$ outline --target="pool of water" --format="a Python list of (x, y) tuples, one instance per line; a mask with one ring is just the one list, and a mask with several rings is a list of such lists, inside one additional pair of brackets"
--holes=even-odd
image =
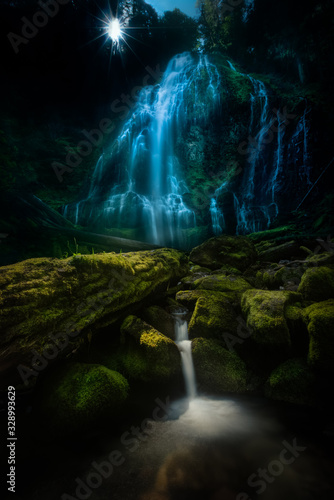
[(262, 399), (229, 397), (223, 398), (198, 397), (190, 400), (186, 398), (170, 401), (168, 397), (163, 397), (146, 406), (146, 411), (134, 412), (126, 422), (113, 424), (94, 434), (77, 439), (68, 439), (60, 442), (31, 439), (30, 447), (25, 443), (25, 454), (21, 458), (21, 471), (26, 483), (21, 485), (22, 498), (36, 500), (74, 500), (197, 500), (329, 500), (334, 494), (333, 426), (330, 419), (318, 412), (274, 403)]

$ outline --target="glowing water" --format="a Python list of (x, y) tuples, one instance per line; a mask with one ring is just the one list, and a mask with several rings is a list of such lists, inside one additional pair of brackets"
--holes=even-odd
[(192, 356), (192, 343), (189, 339), (188, 334), (188, 325), (182, 314), (176, 315), (174, 315), (175, 321), (175, 333), (176, 343), (178, 347), (181, 354), (182, 367), (186, 388), (187, 396), (191, 399), (196, 398), (196, 382), (195, 373)]
[(221, 234), (223, 231), (224, 226), (225, 228), (225, 223), (224, 216), (221, 210), (218, 208), (216, 199), (212, 197), (211, 201), (210, 210), (212, 222), (212, 226), (214, 234), (217, 235)]
[[(284, 111), (276, 111), (276, 116), (270, 109), (268, 92), (264, 83), (248, 75), (239, 73), (250, 80), (253, 90), (250, 96), (250, 115), (247, 160), (241, 184), (234, 194), (234, 209), (237, 221), (236, 234), (246, 234), (268, 229), (273, 221), (279, 214), (279, 199), (282, 194), (292, 189), (287, 184), (289, 178), (291, 183), (291, 174), (287, 175), (286, 171), (290, 170), (288, 163), (293, 164), (296, 175), (296, 183), (301, 182), (310, 184), (310, 162), (308, 150), (308, 138), (307, 107), (303, 116), (297, 124), (291, 123), (292, 119), (287, 120)], [(296, 130), (289, 140), (286, 130), (288, 126)], [(233, 65), (229, 63), (231, 71), (237, 71)], [(287, 206), (287, 201), (282, 202)]]
[(182, 147), (182, 135), (190, 124), (204, 125), (216, 108), (220, 97), (219, 89), (220, 77), (216, 67), (210, 64), (206, 56), (201, 56), (197, 62), (188, 52), (174, 57), (170, 62), (160, 85), (145, 87), (139, 94), (137, 103), (109, 153), (101, 156), (95, 168), (87, 197), (78, 204), (71, 205), (66, 208), (67, 217), (78, 225), (108, 228), (118, 228), (141, 229), (140, 239), (160, 245), (183, 246), (185, 242), (185, 230), (196, 227), (195, 214), (186, 204), (183, 198), (189, 191), (183, 177), (184, 166), (180, 164), (176, 148)]

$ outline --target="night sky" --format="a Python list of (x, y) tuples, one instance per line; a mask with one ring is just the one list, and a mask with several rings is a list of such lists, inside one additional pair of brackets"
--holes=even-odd
[(193, 17), (198, 14), (198, 9), (196, 9), (196, 0), (146, 0), (146, 3), (151, 4), (159, 14), (163, 14), (164, 11), (169, 10), (173, 10), (176, 8), (178, 8), (188, 15)]

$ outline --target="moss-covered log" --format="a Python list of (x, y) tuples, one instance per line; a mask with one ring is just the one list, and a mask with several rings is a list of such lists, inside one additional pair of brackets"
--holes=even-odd
[(84, 256), (79, 255), (65, 260), (42, 258), (29, 260), (0, 268), (0, 349), (1, 371), (9, 370), (22, 363), (26, 363), (30, 366), (34, 353), (48, 352), (47, 360), (57, 356), (57, 349), (64, 355), (76, 348), (87, 334), (93, 335), (97, 330), (115, 322), (129, 311), (129, 307), (140, 302), (151, 294), (166, 291), (169, 285), (175, 284), (189, 272), (187, 257), (183, 253), (165, 248), (152, 251), (117, 254), (113, 253)]

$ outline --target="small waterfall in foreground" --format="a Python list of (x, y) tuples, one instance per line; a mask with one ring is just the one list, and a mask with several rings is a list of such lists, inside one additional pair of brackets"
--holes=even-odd
[(192, 399), (196, 397), (196, 382), (195, 373), (192, 356), (192, 343), (189, 339), (188, 334), (188, 326), (187, 322), (184, 318), (185, 312), (181, 312), (179, 313), (175, 313), (173, 314), (175, 322), (175, 341), (181, 354), (182, 367), (186, 388), (188, 398)]
[(153, 244), (183, 247), (186, 242), (186, 231), (196, 227), (195, 213), (187, 206), (183, 196), (190, 192), (183, 177), (186, 165), (181, 165), (178, 152), (183, 146), (183, 135), (190, 125), (204, 126), (219, 108), (220, 96), (220, 78), (217, 68), (209, 62), (207, 56), (201, 55), (197, 60), (188, 52), (172, 58), (160, 84), (143, 88), (139, 94), (137, 103), (109, 153), (101, 156), (97, 163), (86, 198), (65, 208), (66, 217), (77, 225), (102, 229), (121, 229), (135, 234), (136, 238)]

